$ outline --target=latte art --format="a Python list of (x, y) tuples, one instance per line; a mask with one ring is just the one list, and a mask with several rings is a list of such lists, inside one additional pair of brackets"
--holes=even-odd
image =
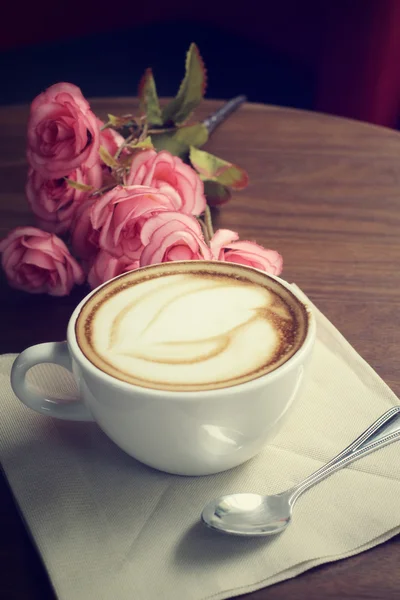
[(231, 386), (257, 377), (282, 364), (297, 350), (305, 335), (306, 319), (297, 306), (289, 303), (290, 292), (271, 279), (265, 283), (266, 277), (255, 272), (252, 279), (243, 277), (241, 268), (213, 266), (210, 262), (205, 268), (183, 263), (170, 263), (170, 268), (153, 267), (125, 275), (102, 288), (90, 298), (80, 313), (76, 327), (78, 343), (86, 356), (95, 366), (117, 378), (140, 386), (166, 390), (183, 391), (214, 389)]

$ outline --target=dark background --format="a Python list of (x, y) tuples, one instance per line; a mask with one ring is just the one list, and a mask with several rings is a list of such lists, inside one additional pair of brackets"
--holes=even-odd
[(394, 127), (398, 125), (400, 89), (400, 2), (396, 0), (247, 0), (237, 3), (215, 0), (154, 0), (146, 4), (129, 0), (108, 3), (91, 0), (72, 0), (66, 5), (56, 0), (38, 0), (29, 2), (7, 4), (0, 26), (0, 64), (3, 74), (0, 95), (0, 104), (29, 102), (46, 87), (58, 81), (70, 81), (81, 87), (85, 97), (135, 95), (138, 81), (146, 66), (153, 66), (160, 95), (174, 95), (182, 75), (185, 52), (193, 40), (198, 44), (209, 72), (208, 98), (227, 98), (243, 92), (253, 101), (321, 111)]

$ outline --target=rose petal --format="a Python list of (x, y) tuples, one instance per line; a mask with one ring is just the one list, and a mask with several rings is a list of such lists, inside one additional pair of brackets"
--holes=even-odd
[(225, 229), (218, 229), (214, 234), (210, 242), (210, 247), (213, 253), (214, 257), (218, 260), (223, 260), (223, 254), (222, 249), (230, 244), (235, 241), (239, 239), (238, 233), (231, 230)]

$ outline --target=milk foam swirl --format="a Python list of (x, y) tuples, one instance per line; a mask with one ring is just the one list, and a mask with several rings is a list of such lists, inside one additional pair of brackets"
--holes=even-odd
[(101, 301), (78, 320), (78, 340), (83, 351), (94, 364), (114, 376), (137, 385), (162, 389), (185, 390), (213, 389), (233, 385), (258, 376), (295, 351), (297, 322), (291, 307), (273, 290), (248, 280), (215, 273), (173, 272), (167, 275), (148, 278), (121, 288), (115, 293), (105, 294)]

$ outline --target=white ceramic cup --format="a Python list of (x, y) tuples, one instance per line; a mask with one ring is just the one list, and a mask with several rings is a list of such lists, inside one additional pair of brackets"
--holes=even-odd
[[(315, 322), (310, 309), (289, 284), (277, 277), (272, 277), (288, 289), (299, 303), (306, 306), (308, 322), (307, 334), (299, 350), (288, 360), (272, 372), (242, 384), (220, 389), (195, 392), (173, 392), (140, 387), (116, 379), (94, 366), (81, 351), (75, 335), (75, 323), (82, 307), (96, 289), (80, 303), (72, 315), (68, 325), (67, 342), (50, 342), (29, 347), (16, 358), (11, 373), (11, 382), (14, 392), (25, 405), (41, 414), (62, 419), (82, 421), (96, 421), (103, 431), (123, 450), (140, 461), (159, 470), (182, 475), (209, 475), (232, 468), (255, 456), (267, 442), (276, 434), (299, 392), (315, 340)], [(39, 363), (55, 363), (71, 371), (77, 381), (80, 397), (74, 401), (48, 399), (38, 393), (27, 382), (26, 377), (28, 370)]]

